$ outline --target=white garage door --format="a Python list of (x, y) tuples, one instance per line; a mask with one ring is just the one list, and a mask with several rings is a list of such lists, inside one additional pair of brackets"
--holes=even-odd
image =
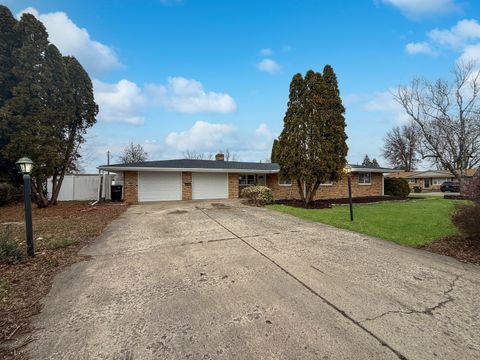
[(140, 202), (156, 201), (181, 200), (181, 172), (140, 172), (138, 180), (138, 196)]
[(193, 173), (192, 180), (192, 199), (228, 199), (228, 173)]

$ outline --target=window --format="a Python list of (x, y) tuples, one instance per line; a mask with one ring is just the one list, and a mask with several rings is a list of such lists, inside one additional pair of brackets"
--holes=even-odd
[(416, 182), (416, 180), (414, 179), (407, 179), (407, 182), (410, 184), (415, 184)]
[(328, 180), (320, 184), (322, 186), (329, 186), (333, 185), (333, 181), (332, 180)]
[(371, 173), (363, 172), (359, 172), (358, 177), (358, 183), (361, 184), (367, 185), (371, 184)]
[(290, 179), (284, 179), (279, 177), (279, 185), (284, 186), (291, 186), (292, 183)]
[(243, 186), (250, 185), (254, 185), (256, 184), (256, 180), (255, 175), (240, 175), (239, 178), (239, 185)]

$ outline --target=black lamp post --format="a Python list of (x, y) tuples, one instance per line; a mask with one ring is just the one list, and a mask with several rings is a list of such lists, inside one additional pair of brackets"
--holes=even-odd
[(30, 173), (33, 166), (33, 162), (28, 158), (24, 157), (19, 160), (16, 163), (20, 168), (23, 175), (24, 187), (24, 198), (25, 220), (26, 232), (27, 254), (29, 256), (34, 256), (33, 232), (32, 227), (32, 221), (31, 198)]
[(353, 203), (352, 196), (351, 177), (351, 166), (349, 165), (347, 165), (344, 170), (347, 174), (348, 185), (349, 203), (350, 217), (350, 221), (353, 221)]

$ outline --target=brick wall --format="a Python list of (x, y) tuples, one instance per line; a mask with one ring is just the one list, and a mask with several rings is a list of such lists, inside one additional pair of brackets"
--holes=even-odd
[(235, 173), (228, 173), (228, 198), (231, 199), (235, 199), (239, 197), (239, 179), (238, 181), (239, 174)]
[(192, 172), (182, 172), (182, 200), (191, 200), (192, 198)]
[[(383, 191), (383, 185), (382, 180), (384, 176), (380, 173), (371, 173), (372, 184), (368, 185), (364, 185), (358, 184), (358, 173), (352, 173), (352, 197), (381, 196)], [(278, 174), (267, 174), (267, 186), (271, 188), (273, 191), (275, 199), (299, 199), (300, 197), (296, 181), (292, 181), (292, 185), (288, 186), (278, 185)], [(315, 199), (348, 198), (348, 189), (347, 176), (332, 185), (321, 185), (316, 194)]]
[(124, 201), (128, 204), (134, 204), (138, 203), (138, 172), (134, 171), (126, 171), (123, 173), (124, 189)]

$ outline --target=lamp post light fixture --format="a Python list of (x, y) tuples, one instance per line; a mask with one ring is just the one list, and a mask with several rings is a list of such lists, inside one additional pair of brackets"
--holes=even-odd
[(344, 172), (347, 174), (348, 186), (349, 203), (350, 217), (350, 221), (353, 222), (353, 203), (352, 196), (351, 177), (351, 173), (352, 169), (350, 165), (346, 165), (345, 169), (344, 167)]
[(23, 175), (24, 189), (24, 200), (25, 220), (26, 232), (27, 254), (29, 256), (34, 256), (33, 232), (32, 227), (32, 221), (31, 198), (31, 194), (30, 175), (33, 165), (32, 160), (26, 157), (24, 157), (15, 162), (20, 168)]

